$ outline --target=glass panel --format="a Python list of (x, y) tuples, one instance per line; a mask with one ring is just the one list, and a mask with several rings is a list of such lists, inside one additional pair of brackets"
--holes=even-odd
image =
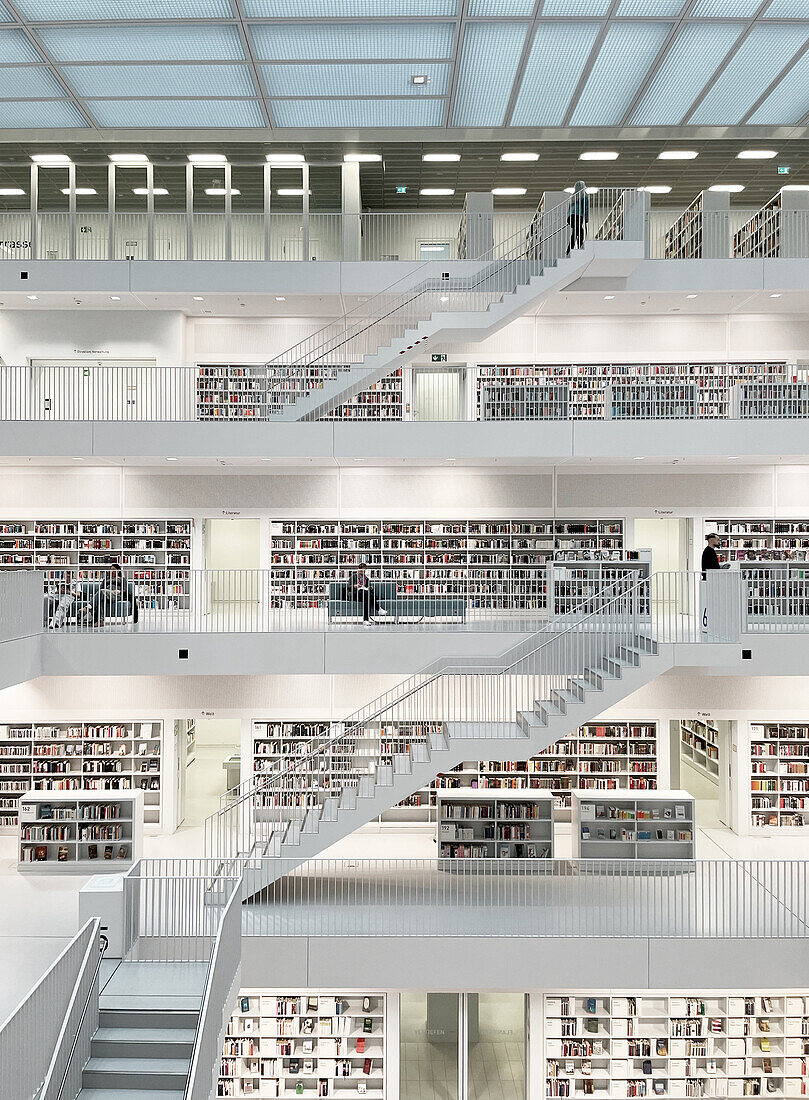
[(0, 195), (0, 259), (26, 259), (31, 257), (30, 183), (30, 169), (26, 166), (6, 166), (0, 169), (0, 188), (7, 193)]
[(155, 259), (186, 259), (186, 170), (184, 165), (168, 165), (156, 164), (154, 170), (155, 192)]
[(468, 1067), (468, 1100), (524, 1100), (526, 1048), (525, 1025), (525, 995), (521, 993), (482, 993), (467, 995)]
[(412, 992), (400, 994), (400, 1100), (458, 1100), (459, 993), (424, 993)]

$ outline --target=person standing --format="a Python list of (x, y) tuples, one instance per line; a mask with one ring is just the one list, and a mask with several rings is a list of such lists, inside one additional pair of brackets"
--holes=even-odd
[(579, 180), (575, 183), (573, 193), (570, 199), (568, 210), (568, 223), (570, 227), (570, 241), (567, 251), (568, 257), (572, 250), (584, 248), (590, 214), (590, 202), (584, 181)]
[(715, 533), (711, 533), (706, 536), (706, 545), (702, 554), (701, 565), (701, 569), (703, 573), (710, 570), (717, 570), (721, 568), (716, 549), (720, 543), (719, 536)]

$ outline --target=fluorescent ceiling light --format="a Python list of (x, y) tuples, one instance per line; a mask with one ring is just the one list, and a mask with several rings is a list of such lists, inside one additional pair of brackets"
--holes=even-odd
[(165, 461), (174, 462), (178, 460), (176, 457), (170, 457), (167, 456)]
[(444, 163), (459, 162), (461, 159), (461, 155), (454, 153), (428, 153), (422, 155), (422, 161), (425, 162)]
[(805, 192), (809, 191), (809, 185), (785, 185), (779, 190), (784, 191), (801, 192)]
[(453, 196), (456, 190), (449, 188), (422, 188), (419, 193), (423, 196), (431, 196), (435, 197), (440, 196)]
[(383, 156), (373, 153), (348, 153), (344, 155), (344, 162), (368, 163), (377, 162), (381, 162)]
[(499, 187), (491, 189), (491, 194), (497, 196), (517, 196), (526, 194), (526, 188), (514, 187)]
[(696, 299), (699, 295), (691, 293), (693, 294), (688, 294), (686, 297), (689, 299)]
[(193, 300), (196, 301), (200, 301), (198, 302), (204, 301), (204, 297), (200, 296), (193, 296)]
[(500, 160), (504, 162), (534, 162), (539, 160), (540, 154), (535, 152), (509, 152), (501, 154)]
[(609, 301), (614, 300), (615, 296), (616, 295), (605, 295), (603, 300)]
[(284, 302), (286, 301), (286, 297), (284, 296), (275, 296), (275, 300), (278, 302)]
[(771, 293), (770, 296), (771, 298), (776, 299), (780, 298), (782, 296), (781, 293)]
[[(435, 252), (444, 252), (446, 245), (422, 245), (420, 250), (422, 253)], [(360, 300), (366, 300), (365, 298)]]
[(122, 297), (115, 295), (111, 295), (109, 300), (116, 301), (120, 301)]
[(776, 151), (770, 150), (749, 149), (740, 151), (737, 155), (737, 159), (750, 160), (764, 160), (773, 159), (778, 155)]
[[(221, 187), (205, 188), (205, 194), (211, 196), (223, 196), (228, 194), (228, 189)], [(231, 187), (229, 194), (234, 195), (239, 195), (241, 194), (240, 190)]]
[(268, 153), (266, 156), (266, 162), (272, 166), (297, 166), (305, 163), (304, 155), (299, 153)]
[(42, 167), (61, 166), (66, 166), (71, 163), (70, 158), (67, 154), (59, 153), (49, 153), (47, 154), (36, 154), (31, 157), (32, 161)]
[(710, 186), (709, 190), (712, 192), (733, 193), (740, 193), (745, 189), (744, 185), (736, 184), (716, 184)]
[[(132, 188), (132, 193), (136, 195), (148, 195), (150, 192), (148, 188), (144, 187)], [(158, 187), (153, 188), (151, 193), (156, 196), (161, 195), (168, 195), (168, 191), (166, 188)]]
[(148, 164), (148, 158), (145, 154), (139, 153), (109, 154), (109, 160), (115, 165), (121, 167), (139, 167)]
[(637, 188), (639, 190), (651, 194), (667, 194), (672, 191), (672, 187), (667, 185), (648, 185)]
[(613, 161), (618, 159), (620, 153), (613, 151), (596, 151), (583, 152), (579, 156), (579, 160), (584, 161)]
[(28, 300), (33, 301), (34, 301), (38, 300), (38, 296), (34, 294), (27, 296)]
[(21, 188), (17, 188), (12, 187), (8, 188), (0, 188), (0, 196), (20, 196), (25, 195), (26, 192)]
[[(587, 187), (585, 192), (589, 195), (597, 195), (600, 189), (596, 187)], [(565, 193), (570, 194), (575, 194), (575, 188), (571, 186), (564, 189)]]
[(430, 81), (430, 77), (424, 74), (412, 74), (411, 77), (411, 85), (427, 85)]
[[(276, 192), (278, 196), (304, 196), (304, 188), (278, 188)], [(307, 192), (311, 195), (311, 189)]]
[(445, 303), (449, 301), (449, 296), (443, 294), (440, 298), (441, 303)]
[[(76, 196), (96, 195), (98, 191), (94, 188), (84, 187), (76, 187), (73, 192)], [(71, 195), (71, 188), (62, 188), (61, 193), (65, 195)]]
[(227, 159), (224, 154), (212, 153), (197, 153), (193, 154), (188, 154), (188, 161), (194, 165), (205, 165), (209, 166), (227, 163)]
[(699, 156), (698, 152), (693, 150), (665, 150), (658, 155), (658, 160), (694, 160)]

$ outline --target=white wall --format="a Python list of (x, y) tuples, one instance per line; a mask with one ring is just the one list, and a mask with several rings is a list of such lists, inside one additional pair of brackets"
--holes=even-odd
[(185, 316), (179, 312), (145, 311), (85, 311), (77, 307), (72, 310), (3, 311), (0, 315), (0, 359), (7, 364), (24, 364), (30, 359), (108, 360), (125, 359), (156, 360), (158, 365), (176, 365), (184, 362)]

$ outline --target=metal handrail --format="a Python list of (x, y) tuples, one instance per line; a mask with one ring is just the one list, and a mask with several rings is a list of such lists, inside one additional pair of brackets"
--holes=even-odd
[[(65, 1068), (55, 1100), (61, 1100), (71, 1065), (90, 1003), (93, 997), (93, 993), (108, 944), (107, 936), (99, 935), (99, 953), (89, 991), (85, 1000)], [(43, 1092), (42, 1100), (48, 1100)]]

